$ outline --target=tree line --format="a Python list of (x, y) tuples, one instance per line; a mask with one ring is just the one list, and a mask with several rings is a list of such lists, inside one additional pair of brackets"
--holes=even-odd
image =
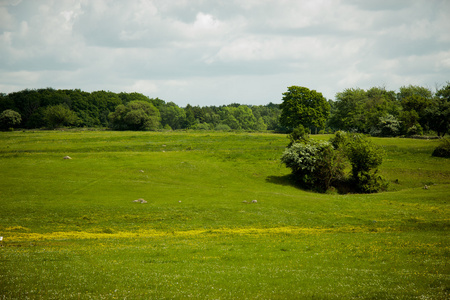
[(291, 132), (300, 125), (312, 133), (342, 131), (362, 133), (377, 136), (419, 135), (431, 132), (443, 137), (450, 129), (450, 82), (434, 93), (429, 88), (411, 85), (401, 87), (398, 93), (381, 87), (374, 87), (366, 90), (358, 88), (350, 88), (337, 93), (334, 100), (326, 100), (321, 93), (304, 87), (291, 86), (283, 95), (281, 104), (249, 105), (234, 104), (219, 106), (192, 106), (180, 107), (174, 103), (157, 98), (151, 98), (139, 93), (116, 93), (108, 91), (85, 92), (78, 89), (72, 90), (58, 90), (50, 88), (33, 90), (28, 89), (7, 94), (0, 94), (0, 124), (5, 130), (11, 127), (30, 128), (84, 127), (104, 127), (119, 130), (157, 130), (161, 129), (238, 130)]
[(333, 132), (342, 131), (367, 134), (374, 136), (401, 136), (421, 135), (425, 133), (434, 133), (441, 137), (450, 131), (450, 82), (448, 84), (434, 93), (429, 89), (424, 87), (411, 85), (401, 87), (398, 93), (387, 90), (382, 87), (374, 87), (367, 90), (356, 88), (346, 89), (341, 92), (337, 93), (334, 101), (326, 100), (322, 94), (304, 87), (294, 86), (289, 87), (287, 92), (283, 93), (283, 102), (279, 105), (282, 110), (280, 121), (282, 125), (293, 130), (299, 127), (308, 131), (324, 130)]
[(279, 123), (280, 110), (279, 105), (271, 103), (267, 105), (242, 105), (237, 103), (221, 106), (207, 106), (203, 107), (188, 105), (182, 108), (172, 102), (167, 102), (158, 98), (151, 98), (139, 93), (117, 93), (106, 91), (85, 92), (78, 89), (72, 90), (58, 90), (50, 88), (32, 90), (28, 89), (7, 94), (0, 94), (0, 121), (4, 130), (12, 127), (29, 128), (88, 127), (104, 127), (119, 130), (154, 130), (165, 129), (170, 130), (187, 129), (210, 130), (248, 130), (257, 131), (272, 130), (276, 131), (284, 130)]
[(331, 104), (331, 114), (327, 124), (330, 128), (353, 132), (365, 133), (374, 136), (420, 135), (432, 131), (441, 137), (450, 131), (450, 82), (433, 94), (430, 89), (424, 87), (411, 85), (401, 87), (398, 93), (377, 87), (366, 90), (360, 89), (348, 89), (336, 94), (336, 99)]

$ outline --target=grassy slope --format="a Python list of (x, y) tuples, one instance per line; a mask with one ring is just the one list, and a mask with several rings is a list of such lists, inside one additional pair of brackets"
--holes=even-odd
[[(0, 294), (7, 298), (62, 298), (111, 298), (115, 297), (146, 298), (200, 297), (205, 298), (387, 298), (395, 299), (422, 298), (445, 299), (449, 292), (448, 244), (450, 168), (450, 160), (430, 157), (436, 141), (400, 139), (373, 139), (389, 152), (381, 171), (391, 182), (391, 192), (370, 195), (335, 195), (310, 193), (293, 187), (287, 179), (289, 171), (278, 162), (287, 140), (282, 134), (186, 133), (82, 132), (37, 132), (0, 133), (0, 204), (2, 211), (0, 234), (4, 236), (4, 247), (0, 249)], [(141, 197), (147, 200), (148, 204), (136, 204), (131, 201)], [(64, 155), (70, 155), (73, 160), (62, 160)], [(255, 204), (244, 204), (254, 199), (259, 201)]]

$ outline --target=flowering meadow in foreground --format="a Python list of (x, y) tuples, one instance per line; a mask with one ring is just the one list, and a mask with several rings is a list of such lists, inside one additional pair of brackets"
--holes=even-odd
[(448, 245), (446, 239), (432, 234), (410, 233), (351, 233), (321, 232), (309, 233), (255, 230), (242, 233), (227, 231), (206, 232), (193, 235), (170, 234), (148, 237), (118, 237), (87, 239), (51, 240), (13, 243), (2, 250), (2, 293), (7, 299), (24, 297), (53, 299), (60, 298), (147, 298), (251, 298), (305, 298), (356, 299), (367, 298), (400, 299), (444, 299), (449, 290), (444, 289), (448, 282)]

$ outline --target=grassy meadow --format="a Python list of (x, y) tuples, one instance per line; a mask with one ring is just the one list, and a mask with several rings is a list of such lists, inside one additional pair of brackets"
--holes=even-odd
[[(288, 169), (279, 163), (288, 141), (285, 135), (262, 133), (189, 132), (37, 131), (0, 132), (0, 237), (0, 299), (350, 299), (448, 299), (450, 295), (450, 160), (430, 156), (439, 141), (395, 138), (372, 138), (388, 152), (380, 171), (390, 182), (389, 192), (374, 194), (320, 194), (302, 190), (291, 183)], [(317, 135), (314, 139), (329, 139), (328, 135)], [(132, 202), (140, 198), (146, 199), (146, 204)], [(63, 159), (67, 154), (72, 160)]]

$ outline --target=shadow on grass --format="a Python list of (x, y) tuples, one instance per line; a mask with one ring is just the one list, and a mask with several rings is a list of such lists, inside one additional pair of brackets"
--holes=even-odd
[(348, 194), (352, 194), (357, 193), (355, 185), (353, 181), (349, 179), (345, 179), (334, 183), (333, 187), (331, 187), (328, 191), (317, 189), (307, 187), (303, 185), (297, 180), (293, 174), (289, 174), (282, 176), (269, 176), (266, 178), (266, 182), (284, 186), (289, 186), (304, 191), (318, 193), (329, 193)]
[(295, 178), (292, 174), (287, 174), (289, 175), (279, 176), (269, 176), (266, 178), (266, 182), (275, 184), (279, 185), (288, 186), (294, 187), (298, 189), (305, 190)]

